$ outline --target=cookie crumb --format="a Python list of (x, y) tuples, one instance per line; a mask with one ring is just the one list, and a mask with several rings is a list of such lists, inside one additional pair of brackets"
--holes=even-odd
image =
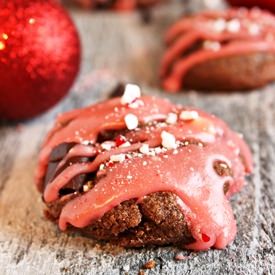
[(143, 265), (143, 269), (151, 269), (155, 268), (156, 264), (157, 263), (153, 260), (150, 260)]

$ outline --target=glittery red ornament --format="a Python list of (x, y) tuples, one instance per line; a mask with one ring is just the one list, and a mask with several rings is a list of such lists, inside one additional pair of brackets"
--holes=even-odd
[(52, 106), (66, 94), (71, 86), (76, 76), (79, 69), (80, 57), (80, 44), (78, 34), (72, 21), (64, 9), (54, 1), (36, 0), (9, 0), (7, 1), (0, 1), (0, 118), (11, 119), (25, 119), (36, 115), (46, 110)]
[(243, 6), (251, 8), (256, 6), (261, 8), (264, 9), (270, 10), (271, 12), (275, 13), (275, 1), (273, 0), (227, 0), (231, 5), (236, 6)]

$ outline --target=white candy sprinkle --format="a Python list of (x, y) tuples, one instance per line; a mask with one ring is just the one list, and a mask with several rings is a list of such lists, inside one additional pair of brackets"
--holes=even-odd
[(131, 175), (127, 175), (127, 179), (132, 179), (133, 177)]
[(83, 191), (85, 192), (89, 191), (89, 187), (86, 185), (83, 186)]
[(216, 41), (211, 41), (207, 40), (203, 42), (203, 46), (204, 48), (209, 50), (216, 51), (220, 50), (221, 46), (221, 44), (220, 43)]
[(124, 118), (125, 123), (128, 129), (131, 130), (132, 130), (138, 127), (138, 120), (137, 116), (134, 115), (134, 114), (128, 113), (130, 114), (127, 114)]
[(146, 166), (148, 164), (147, 161), (143, 161), (143, 166)]
[(219, 163), (220, 167), (227, 169), (228, 167), (228, 165), (224, 163), (220, 163), (220, 165)]
[(151, 156), (155, 156), (156, 154), (157, 153), (153, 150), (149, 152), (148, 155)]
[(135, 100), (135, 101), (129, 104), (128, 106), (133, 109), (136, 109), (142, 106), (144, 106), (144, 102), (141, 100)]
[(107, 151), (111, 150), (111, 148), (115, 147), (115, 142), (111, 141), (106, 141), (101, 144), (102, 149), (106, 150)]
[(100, 164), (99, 169), (101, 172), (105, 167), (105, 165), (104, 164)]
[(230, 139), (227, 143), (228, 146), (231, 147), (235, 147), (235, 145), (233, 141), (231, 140)]
[(91, 141), (87, 140), (85, 140), (81, 142), (82, 145), (86, 145), (86, 146), (91, 144)]
[(110, 158), (110, 161), (113, 162), (123, 162), (125, 159), (125, 154), (120, 154), (116, 155), (112, 155)]
[(177, 147), (176, 140), (175, 136), (165, 131), (162, 131), (161, 134), (162, 142), (162, 146), (168, 149), (176, 149)]
[(233, 19), (227, 22), (227, 31), (233, 33), (239, 32), (241, 25), (239, 20), (237, 19)]
[(149, 145), (148, 144), (144, 144), (140, 147), (139, 151), (144, 154), (148, 154), (149, 152)]
[(168, 113), (166, 120), (167, 123), (170, 124), (175, 124), (177, 121), (177, 114), (175, 113)]
[(92, 181), (88, 181), (83, 187), (83, 191), (86, 192), (88, 192), (93, 186), (93, 185)]
[(128, 141), (126, 141), (126, 142), (120, 145), (119, 147), (127, 147), (131, 146), (131, 143)]
[(133, 155), (132, 155), (128, 153), (127, 155), (126, 153), (126, 157), (129, 159), (132, 159), (133, 157)]
[(186, 121), (195, 120), (199, 118), (199, 115), (197, 111), (182, 111), (180, 115), (180, 119), (184, 121)]
[(258, 24), (252, 23), (254, 24), (250, 24), (248, 28), (249, 33), (252, 35), (258, 35), (260, 32), (260, 28)]
[(121, 104), (125, 105), (133, 102), (138, 98), (141, 96), (141, 91), (139, 86), (134, 84), (127, 84), (125, 88), (123, 96), (121, 98)]
[(222, 18), (217, 19), (216, 22), (215, 20), (213, 24), (213, 28), (215, 32), (220, 33), (224, 31), (225, 30), (227, 25), (225, 20)]
[(216, 133), (216, 128), (212, 125), (211, 124), (208, 128), (208, 132), (212, 134), (213, 135), (217, 134)]
[(154, 150), (156, 154), (158, 154), (162, 153), (163, 149), (162, 151), (162, 148), (158, 147), (157, 146)]

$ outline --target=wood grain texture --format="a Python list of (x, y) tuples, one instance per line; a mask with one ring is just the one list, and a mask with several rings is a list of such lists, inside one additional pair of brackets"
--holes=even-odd
[(233, 244), (223, 251), (213, 250), (201, 253), (182, 252), (188, 259), (176, 263), (174, 256), (181, 250), (171, 247), (140, 249), (120, 249), (106, 245), (75, 235), (68, 235), (59, 232), (56, 227), (41, 216), (43, 207), (39, 195), (34, 186), (33, 177), (40, 144), (47, 130), (51, 125), (56, 114), (62, 111), (89, 104), (105, 97), (117, 80), (123, 80), (141, 83), (145, 93), (151, 94), (164, 95), (157, 87), (157, 67), (162, 49), (161, 36), (166, 25), (173, 21), (181, 9), (169, 10), (163, 9), (156, 12), (155, 19), (151, 25), (143, 25), (137, 14), (120, 15), (108, 13), (89, 14), (76, 11), (72, 13), (80, 31), (83, 47), (83, 62), (81, 74), (71, 93), (61, 104), (42, 116), (18, 126), (10, 125), (2, 125), (0, 129), (0, 275), (27, 274), (110, 274), (137, 274), (141, 266), (150, 259), (154, 259), (158, 264), (154, 269), (146, 272), (146, 274), (275, 274), (275, 149), (275, 86), (271, 85), (265, 88), (247, 93), (236, 92), (231, 94), (215, 93), (209, 94), (189, 91), (176, 95), (170, 95), (169, 98), (174, 102), (200, 107), (219, 116), (229, 123), (236, 130), (242, 132), (253, 150), (255, 166), (254, 174), (248, 179), (248, 183), (242, 192), (233, 198), (232, 202), (238, 225), (238, 235)]

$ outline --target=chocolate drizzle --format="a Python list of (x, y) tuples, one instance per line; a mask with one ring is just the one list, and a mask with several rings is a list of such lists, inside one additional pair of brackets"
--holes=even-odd
[(160, 73), (163, 87), (170, 92), (175, 92), (179, 91), (181, 87), (184, 87), (184, 80), (189, 71), (197, 65), (208, 61), (230, 56), (261, 52), (275, 52), (275, 17), (267, 12), (256, 9), (247, 10), (243, 8), (241, 9), (234, 9), (226, 11), (204, 12), (188, 18), (181, 19), (169, 29), (166, 35), (166, 41), (168, 48), (162, 59)]
[[(200, 250), (207, 249), (212, 246), (223, 248), (234, 239), (236, 228), (235, 222), (228, 198), (243, 186), (245, 174), (251, 172), (252, 167), (250, 151), (240, 137), (226, 126), (224, 122), (213, 116), (196, 109), (176, 106), (166, 100), (148, 96), (137, 98), (139, 105), (127, 104), (122, 104), (120, 98), (116, 98), (82, 109), (63, 114), (57, 120), (53, 129), (49, 134), (43, 146), (40, 156), (36, 179), (38, 189), (43, 192), (44, 199), (48, 204), (56, 201), (62, 196), (74, 191), (75, 197), (64, 205), (59, 218), (59, 227), (64, 231), (69, 224), (80, 228), (87, 227), (116, 206), (126, 201), (133, 199), (140, 201), (148, 194), (164, 191), (172, 192), (179, 197), (179, 203), (195, 242), (186, 246), (191, 249)], [(130, 131), (124, 117), (130, 114), (138, 119), (138, 126)], [(58, 164), (51, 168), (52, 163)], [(52, 174), (48, 177), (49, 169)]]

